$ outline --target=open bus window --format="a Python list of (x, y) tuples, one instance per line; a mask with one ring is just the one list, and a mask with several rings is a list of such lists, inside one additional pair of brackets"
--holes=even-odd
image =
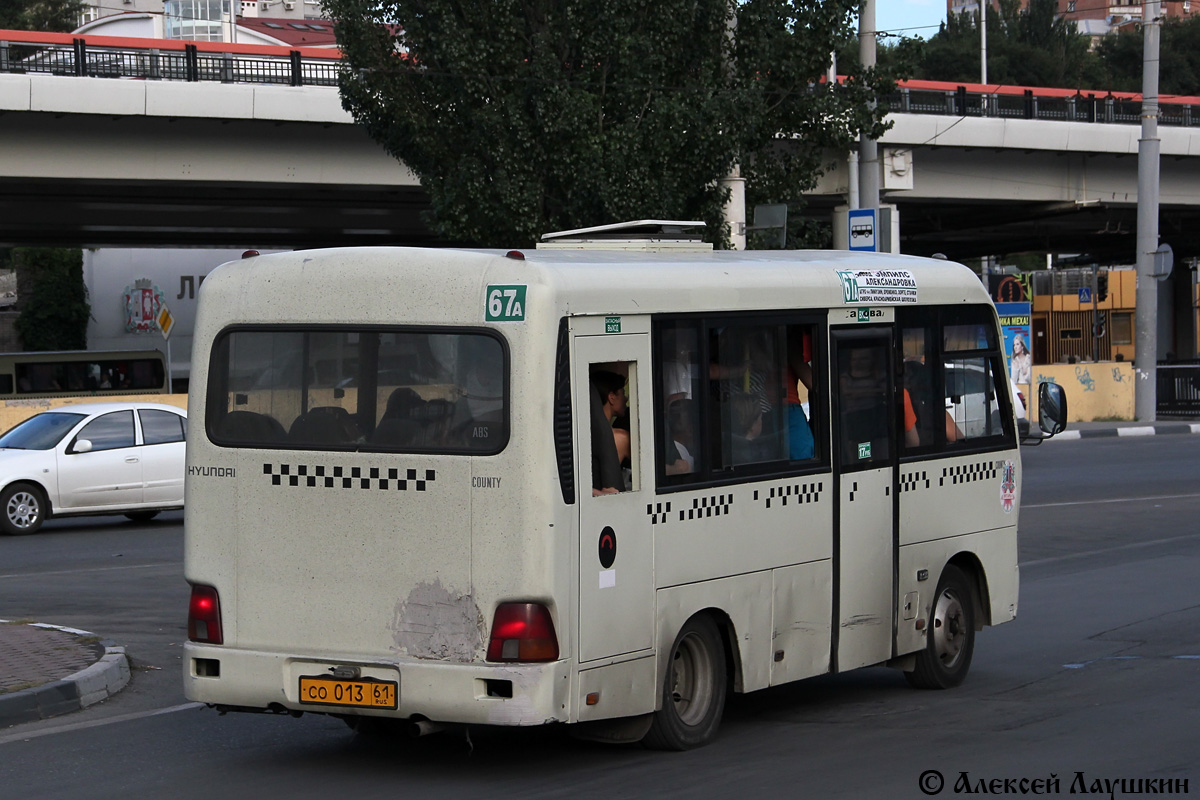
[(508, 440), (507, 357), (500, 339), (486, 333), (332, 328), (291, 329), (275, 328), (228, 331), (216, 343), (209, 381), (208, 431), (214, 442), (234, 446), (266, 446), (412, 452), (499, 452)]
[(636, 490), (638, 478), (637, 444), (634, 439), (637, 403), (635, 362), (592, 364), (589, 370), (589, 393), (593, 496)]

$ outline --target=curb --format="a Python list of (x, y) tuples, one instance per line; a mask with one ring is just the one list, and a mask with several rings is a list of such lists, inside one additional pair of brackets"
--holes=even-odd
[[(124, 647), (109, 641), (100, 641), (105, 649), (104, 655), (96, 662), (86, 668), (67, 677), (32, 688), (0, 695), (0, 727), (44, 719), (79, 710), (106, 699), (126, 686), (130, 679), (130, 670)], [(96, 636), (87, 631), (43, 623), (31, 623), (30, 627), (55, 630), (78, 636)]]
[(1180, 434), (1200, 434), (1200, 424), (1192, 423), (1176, 423), (1159, 425), (1132, 425), (1123, 427), (1083, 430), (1078, 429), (1065, 431), (1049, 439), (1049, 441), (1062, 440), (1078, 440), (1084, 438), (1102, 438), (1146, 436)]

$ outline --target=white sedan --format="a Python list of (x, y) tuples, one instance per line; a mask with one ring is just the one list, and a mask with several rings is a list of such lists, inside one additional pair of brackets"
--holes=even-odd
[(29, 417), (0, 437), (0, 532), (10, 535), (33, 534), (50, 517), (122, 513), (136, 521), (149, 520), (161, 511), (183, 508), (184, 496), (186, 412), (174, 406), (149, 403), (112, 402), (66, 406)]

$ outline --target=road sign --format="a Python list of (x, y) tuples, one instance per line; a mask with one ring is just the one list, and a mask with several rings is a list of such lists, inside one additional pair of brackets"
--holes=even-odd
[(1078, 291), (1078, 301), (1081, 303), (1091, 303), (1092, 299), (1092, 293), (1090, 287), (1081, 287)]
[(1173, 268), (1173, 250), (1169, 244), (1162, 243), (1153, 254), (1153, 265), (1150, 275), (1159, 280), (1164, 280), (1169, 277)]
[(875, 209), (853, 209), (848, 211), (848, 226), (849, 236), (848, 249), (852, 251), (862, 251), (875, 252), (877, 248), (877, 218)]
[(160, 309), (156, 319), (161, 332), (165, 340), (168, 340), (171, 331), (175, 323), (173, 317), (165, 303), (160, 305)]

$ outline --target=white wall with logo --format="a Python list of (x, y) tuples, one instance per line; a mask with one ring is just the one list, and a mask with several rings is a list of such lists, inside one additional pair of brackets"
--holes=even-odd
[(84, 278), (89, 294), (91, 314), (87, 335), (88, 348), (92, 350), (157, 349), (166, 353), (166, 344), (155, 324), (145, 318), (147, 314), (156, 315), (161, 303), (165, 303), (175, 321), (171, 336), (171, 357), (173, 374), (176, 379), (189, 377), (192, 341), (199, 285), (207, 275), (223, 263), (239, 260), (247, 248), (225, 249), (105, 248), (84, 251)]

